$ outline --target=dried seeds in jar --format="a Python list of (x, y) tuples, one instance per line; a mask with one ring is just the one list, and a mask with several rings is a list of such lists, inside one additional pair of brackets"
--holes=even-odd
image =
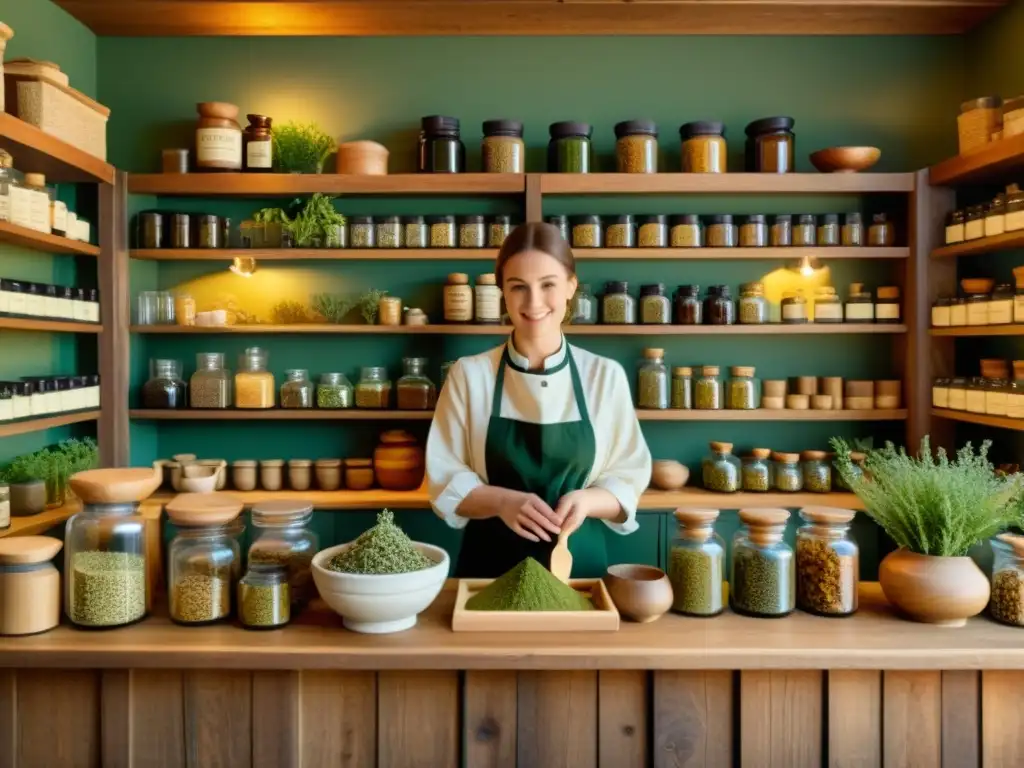
[(545, 222), (554, 226), (558, 229), (563, 239), (567, 242), (571, 242), (571, 235), (569, 219), (566, 215), (553, 215), (545, 218)]
[(745, 217), (743, 224), (740, 226), (739, 239), (739, 243), (741, 247), (766, 247), (768, 244), (768, 229), (765, 216), (761, 214), (754, 214)]
[(626, 215), (605, 217), (604, 222), (606, 223), (605, 240), (606, 247), (636, 247), (636, 229), (633, 215)]
[(642, 285), (640, 292), (640, 321), (644, 324), (670, 324), (672, 312), (670, 299), (665, 295), (665, 287), (663, 283)]
[(599, 248), (603, 246), (602, 235), (602, 226), (601, 217), (596, 215), (581, 215), (571, 217), (572, 235), (572, 248)]
[(390, 401), (391, 382), (387, 377), (387, 370), (383, 367), (362, 367), (360, 378), (355, 388), (355, 403), (357, 408), (374, 409), (385, 409), (389, 407)]
[(350, 216), (349, 221), (350, 239), (352, 248), (374, 248), (376, 245), (376, 234), (374, 224), (373, 216)]
[(606, 324), (636, 324), (636, 301), (628, 292), (628, 282), (622, 281), (613, 281), (606, 284), (605, 292), (602, 298), (602, 322)]
[(724, 123), (715, 121), (697, 121), (680, 125), (682, 168), (683, 173), (725, 173), (727, 169), (727, 149)]
[(751, 456), (742, 458), (742, 490), (752, 492), (768, 492), (771, 487), (771, 476), (770, 449), (756, 448), (752, 450)]
[(488, 247), (496, 248), (500, 248), (512, 230), (511, 216), (502, 214), (492, 216), (489, 224)]
[(803, 476), (799, 461), (801, 456), (796, 453), (784, 453), (778, 452), (773, 454), (774, 465), (773, 470), (775, 489), (784, 492), (800, 492), (803, 487)]
[(826, 451), (807, 450), (801, 454), (804, 490), (816, 493), (829, 493), (832, 489), (832, 477), (831, 466)]
[(815, 245), (817, 236), (815, 216), (810, 214), (804, 214), (799, 216), (793, 229), (792, 240), (792, 245), (799, 247), (809, 247)]
[(670, 401), (670, 409), (693, 409), (693, 373), (691, 367), (673, 367), (672, 374)]
[(754, 377), (755, 371), (754, 367), (735, 366), (730, 369), (731, 376), (727, 385), (727, 408), (735, 410), (752, 410), (759, 408), (758, 387), (757, 382)]
[(840, 236), (839, 217), (835, 214), (825, 214), (821, 218), (817, 228), (816, 241), (818, 246), (838, 246), (840, 242)]
[(695, 408), (699, 410), (722, 410), (722, 386), (719, 378), (720, 370), (719, 366), (703, 366), (701, 377), (697, 379), (694, 385), (694, 400)]
[(482, 143), (482, 165), (485, 173), (525, 173), (525, 145), (523, 139), (523, 123), (517, 120), (497, 119), (484, 121), (482, 128), (484, 137)]
[(738, 240), (737, 229), (735, 225), (731, 213), (708, 216), (706, 224), (706, 246), (711, 247), (736, 247)]
[(670, 241), (671, 247), (681, 248), (688, 247), (702, 247), (704, 241), (703, 230), (699, 216), (695, 214), (683, 214), (670, 216)]
[(732, 493), (739, 490), (741, 482), (741, 462), (732, 453), (733, 444), (721, 442), (710, 442), (710, 452), (702, 461), (702, 480), (705, 488), (712, 491), (726, 493)]
[(419, 215), (402, 216), (403, 236), (404, 244), (406, 248), (425, 248), (429, 246), (429, 231), (424, 217)]
[(738, 613), (758, 617), (780, 617), (789, 614), (795, 608), (795, 568), (793, 551), (783, 540), (788, 511), (781, 509), (744, 509), (739, 512), (743, 525), (734, 537), (730, 595), (731, 607)]
[(485, 248), (487, 241), (487, 234), (484, 216), (478, 215), (469, 215), (459, 217), (458, 221), (459, 235), (459, 248)]
[(764, 291), (764, 284), (759, 282), (741, 284), (740, 289), (738, 320), (739, 324), (765, 324), (769, 322), (769, 312), (768, 303)]
[(700, 325), (703, 321), (703, 305), (699, 295), (699, 285), (680, 285), (676, 292), (675, 303), (676, 324), (685, 325)]
[(344, 373), (322, 373), (316, 390), (317, 406), (324, 409), (342, 409), (351, 408), (353, 404), (353, 389), (351, 384)]
[(893, 223), (889, 221), (885, 213), (874, 214), (872, 218), (872, 224), (868, 231), (868, 245), (874, 247), (882, 247), (893, 246), (895, 243), (895, 231)]
[(385, 216), (375, 219), (376, 248), (399, 248), (403, 247), (403, 229), (400, 216)]
[(430, 229), (430, 247), (435, 248), (456, 248), (457, 238), (456, 220), (454, 215), (435, 215), (427, 217), (427, 223)]
[(631, 120), (615, 124), (617, 170), (621, 173), (658, 173), (658, 131), (655, 122), (646, 120)]
[(723, 590), (725, 550), (723, 541), (712, 529), (719, 514), (718, 510), (689, 510), (679, 509), (674, 514), (679, 523), (679, 530), (673, 540), (669, 556), (668, 576), (674, 593), (672, 610), (686, 615), (715, 616), (724, 609)]
[(841, 244), (846, 247), (863, 246), (865, 241), (863, 223), (861, 214), (858, 212), (851, 212), (844, 215), (844, 221), (841, 232)]
[(1024, 548), (1024, 538), (1019, 535), (1004, 533), (991, 540), (994, 559), (992, 571), (991, 596), (989, 611), (993, 619), (1001, 623), (1012, 626), (1024, 626)]
[(730, 325), (735, 323), (735, 305), (731, 297), (731, 292), (728, 285), (714, 285), (709, 287), (704, 303), (704, 314), (706, 322), (713, 325)]
[(669, 407), (669, 374), (664, 362), (664, 350), (659, 348), (646, 348), (643, 352), (643, 360), (639, 367), (638, 376), (637, 404), (639, 408), (654, 409), (665, 409)]
[(782, 214), (774, 216), (770, 232), (769, 242), (772, 247), (787, 247), (793, 245), (793, 228), (792, 215), (786, 214)]
[(641, 216), (638, 220), (638, 245), (643, 248), (660, 247), (668, 247), (668, 217), (662, 214)]

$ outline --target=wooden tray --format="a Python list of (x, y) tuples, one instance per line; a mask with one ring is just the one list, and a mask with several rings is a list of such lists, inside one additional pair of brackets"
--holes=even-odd
[(595, 611), (485, 611), (467, 610), (465, 606), (468, 599), (490, 584), (494, 580), (482, 579), (460, 579), (457, 592), (452, 622), (452, 631), (491, 631), (514, 632), (575, 631), (618, 631), (620, 619), (619, 614), (602, 580), (598, 579), (570, 579), (569, 584), (578, 591), (583, 592), (590, 597), (595, 607)]

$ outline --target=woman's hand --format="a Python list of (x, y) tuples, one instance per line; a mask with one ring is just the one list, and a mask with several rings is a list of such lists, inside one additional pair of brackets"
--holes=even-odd
[(506, 489), (499, 507), (498, 515), (511, 530), (523, 538), (535, 542), (541, 541), (552, 542), (551, 534), (558, 535), (561, 530), (555, 513), (548, 504), (535, 494)]
[(556, 521), (567, 535), (576, 531), (588, 517), (613, 520), (617, 521), (624, 516), (621, 506), (615, 496), (603, 488), (593, 487), (569, 492), (560, 499), (554, 511)]

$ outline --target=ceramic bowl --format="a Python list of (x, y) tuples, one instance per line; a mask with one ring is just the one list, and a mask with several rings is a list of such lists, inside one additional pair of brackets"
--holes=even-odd
[(449, 573), (449, 557), (445, 549), (416, 541), (413, 546), (437, 564), (422, 570), (401, 574), (378, 575), (341, 573), (329, 570), (325, 566), (336, 555), (348, 549), (354, 541), (322, 550), (312, 560), (312, 571), (315, 584), (322, 598), (335, 612), (342, 616), (345, 627), (356, 632), (378, 634), (397, 632), (411, 628), (416, 624), (418, 614), (427, 608), (439, 594)]
[(964, 292), (970, 294), (978, 294), (989, 293), (994, 289), (995, 280), (990, 278), (965, 278), (960, 281)]
[(881, 155), (881, 150), (875, 147), (857, 146), (850, 146), (846, 147), (833, 147), (817, 151), (810, 155), (810, 161), (817, 170), (823, 173), (852, 173), (866, 170), (877, 163)]
[(604, 578), (605, 584), (613, 601), (621, 614), (633, 621), (640, 623), (647, 623), (657, 620), (671, 607), (673, 600), (673, 590), (665, 572), (653, 566), (629, 564), (621, 564), (609, 567)]

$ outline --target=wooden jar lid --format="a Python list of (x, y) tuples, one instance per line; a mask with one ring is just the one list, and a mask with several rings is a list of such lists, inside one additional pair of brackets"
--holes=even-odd
[(54, 537), (33, 535), (34, 536), (12, 536), (0, 539), (0, 565), (21, 565), (42, 563), (50, 560), (63, 548), (63, 541)]
[(802, 452), (801, 457), (804, 460), (823, 460), (827, 458), (827, 454), (825, 451), (817, 450), (806, 450)]
[(1015, 534), (1005, 533), (995, 536), (998, 540), (1010, 546), (1014, 549), (1016, 555), (1024, 558), (1024, 536)]
[(273, 519), (284, 519), (292, 517), (298, 517), (312, 512), (313, 507), (310, 502), (302, 500), (271, 500), (252, 505), (252, 511), (254, 516)]
[(340, 468), (342, 464), (342, 459), (317, 459), (314, 465), (318, 468)]
[(373, 463), (371, 459), (345, 459), (345, 465), (346, 469), (356, 469), (371, 468)]
[(649, 359), (659, 359), (664, 357), (664, 348), (645, 348), (642, 353), (644, 358)]
[(691, 367), (681, 366), (679, 367), (673, 367), (672, 372), (673, 376), (678, 376), (682, 377), (691, 376), (693, 372)]
[(276, 468), (283, 467), (284, 463), (284, 460), (278, 459), (273, 459), (269, 460), (261, 460), (259, 463), (261, 467), (270, 468)]
[(719, 375), (720, 371), (720, 366), (702, 366), (702, 376), (715, 376)]
[(709, 443), (710, 449), (714, 452), (726, 453), (732, 451), (733, 447), (733, 443), (713, 441)]
[(217, 526), (225, 525), (236, 519), (243, 509), (243, 502), (230, 494), (213, 492), (211, 493), (184, 493), (178, 495), (164, 506), (168, 517), (175, 525), (192, 527)]
[(772, 455), (773, 460), (783, 463), (796, 463), (800, 461), (800, 456), (798, 453), (774, 452)]
[(388, 430), (380, 434), (380, 442), (386, 444), (412, 444), (416, 442), (416, 438), (410, 433), (404, 430)]
[(691, 509), (677, 508), (674, 513), (675, 518), (681, 523), (688, 526), (701, 527), (706, 527), (711, 525), (716, 521), (720, 514), (720, 510), (714, 509)]
[(754, 458), (761, 459), (767, 459), (771, 457), (772, 453), (771, 449), (763, 448), (755, 448), (751, 450), (751, 454)]
[(739, 516), (742, 522), (747, 525), (753, 527), (771, 527), (784, 526), (790, 517), (790, 511), (780, 508), (754, 508), (752, 509), (743, 509), (739, 510)]
[(308, 468), (312, 466), (312, 460), (306, 459), (293, 459), (288, 461), (289, 468)]
[(843, 524), (848, 523), (854, 519), (856, 511), (837, 508), (818, 506), (811, 507), (805, 507), (800, 510), (801, 517), (811, 523), (824, 524)]

